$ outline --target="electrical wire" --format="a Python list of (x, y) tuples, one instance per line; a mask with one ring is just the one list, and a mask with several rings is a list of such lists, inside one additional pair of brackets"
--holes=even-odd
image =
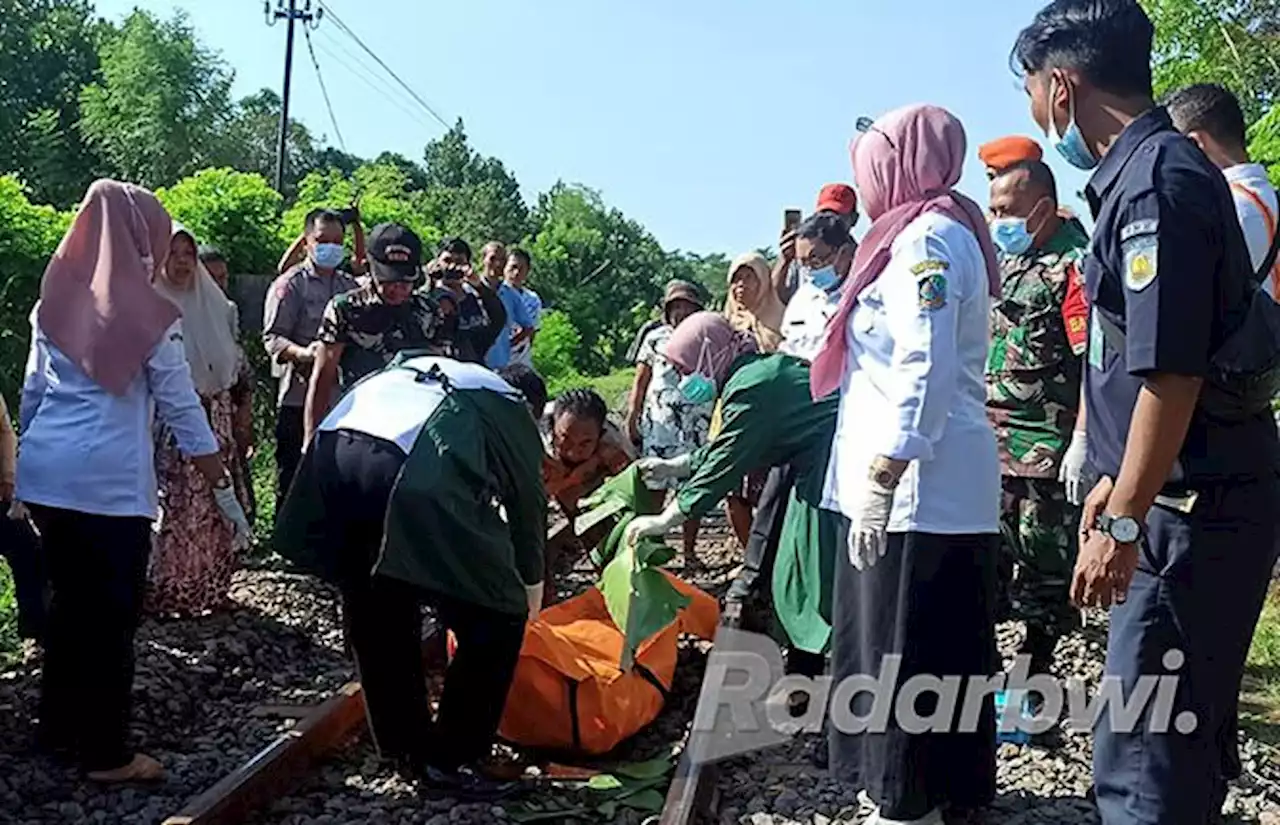
[(383, 83), (371, 75), (369, 70), (353, 56), (340, 54), (341, 50), (333, 51), (320, 41), (317, 45), (320, 52), (343, 67), (354, 77), (362, 82), (392, 106), (424, 128), (433, 128), (431, 122), (419, 109), (405, 104), (403, 97), (397, 97), (386, 90)]
[(331, 102), (315, 51), (309, 28), (303, 28), (308, 49), (327, 110), (337, 139), (344, 154), (349, 154)]
[(417, 92), (404, 81), (372, 50), (349, 28), (324, 0), (319, 0), (318, 5), (323, 11), (327, 19), (331, 20), (341, 31), (349, 37), (366, 53), (424, 109), (447, 130), (453, 127), (427, 103)]

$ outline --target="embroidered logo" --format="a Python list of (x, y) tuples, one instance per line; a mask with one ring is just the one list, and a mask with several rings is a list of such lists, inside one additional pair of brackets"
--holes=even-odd
[(912, 274), (919, 277), (932, 273), (940, 273), (949, 270), (949, 263), (945, 261), (936, 259), (928, 259), (918, 263), (911, 267)]
[(1139, 292), (1145, 289), (1156, 279), (1158, 272), (1158, 235), (1144, 235), (1134, 238), (1122, 245), (1125, 285), (1130, 291)]
[(947, 298), (947, 282), (945, 276), (939, 272), (935, 273), (921, 279), (918, 288), (920, 307), (931, 312), (945, 307)]

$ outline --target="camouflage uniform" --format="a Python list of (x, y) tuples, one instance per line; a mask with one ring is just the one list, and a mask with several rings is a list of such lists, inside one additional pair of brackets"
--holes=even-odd
[(1075, 626), (1076, 614), (1069, 604), (1069, 587), (1077, 550), (1078, 509), (1068, 503), (1058, 477), (1059, 465), (1069, 443), (1077, 413), (1087, 329), (1082, 280), (1078, 263), (1089, 241), (1077, 222), (1064, 223), (1045, 248), (1006, 258), (1002, 265), (1002, 296), (992, 305), (991, 350), (987, 366), (987, 408), (998, 439), (1003, 478), (1000, 617), (1023, 619), (1029, 632), (1022, 652), (1030, 653), (1039, 668), (1046, 668), (1057, 639)]
[(426, 350), (438, 355), (453, 356), (453, 346), (446, 333), (445, 319), (438, 302), (426, 292), (418, 291), (404, 304), (393, 306), (383, 301), (375, 285), (370, 284), (335, 297), (325, 309), (318, 340), (326, 344), (344, 346), (339, 365), (339, 386), (345, 390), (364, 377), (387, 366), (400, 351)]

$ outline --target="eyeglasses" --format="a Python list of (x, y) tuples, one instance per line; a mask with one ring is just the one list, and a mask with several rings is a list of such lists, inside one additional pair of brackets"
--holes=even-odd
[(855, 124), (855, 128), (859, 133), (864, 134), (870, 132), (874, 132), (884, 138), (889, 144), (892, 150), (896, 151), (896, 146), (890, 137), (883, 131), (875, 127), (875, 122), (869, 117), (864, 116), (858, 118)]

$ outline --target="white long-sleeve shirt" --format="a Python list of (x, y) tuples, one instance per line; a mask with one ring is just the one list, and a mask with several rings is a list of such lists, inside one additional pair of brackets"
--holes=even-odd
[(929, 212), (909, 224), (893, 243), (890, 262), (876, 282), (863, 292), (848, 320), (847, 337), (849, 348), (836, 433), (824, 492), (824, 507), (854, 516), (876, 456), (911, 461), (896, 491), (889, 531), (952, 535), (998, 533), (1000, 498), (1000, 472), (995, 438), (987, 417), (984, 372), (989, 340), (989, 285), (980, 246), (970, 229), (947, 216)]
[[(1255, 272), (1262, 266), (1269, 251), (1280, 220), (1280, 199), (1263, 166), (1253, 163), (1236, 165), (1223, 171), (1230, 186), (1237, 213)], [(1277, 263), (1265, 281), (1265, 287), (1273, 299), (1280, 299), (1280, 262)]]
[(180, 451), (188, 457), (215, 454), (219, 448), (191, 379), (179, 322), (169, 328), (123, 396), (114, 396), (98, 385), (48, 339), (31, 315), (33, 332), (20, 409), (21, 424), (17, 468), (17, 499), (26, 503), (104, 516), (157, 518), (158, 511), (152, 423), (157, 415), (174, 435)]

